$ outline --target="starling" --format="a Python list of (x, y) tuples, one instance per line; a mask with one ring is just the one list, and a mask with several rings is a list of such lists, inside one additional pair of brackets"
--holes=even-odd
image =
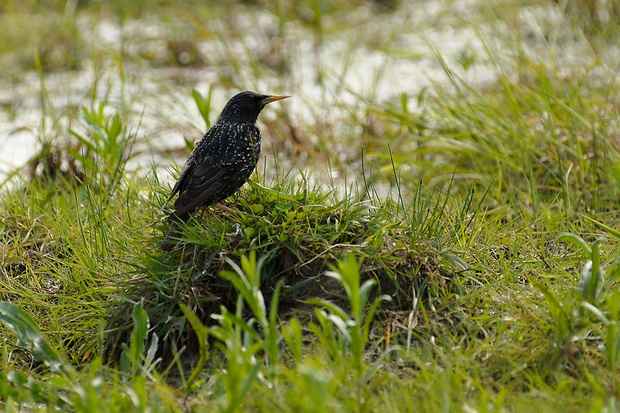
[(208, 206), (219, 202), (233, 194), (241, 187), (254, 171), (259, 156), (261, 143), (261, 134), (256, 124), (259, 113), (269, 103), (289, 97), (284, 95), (263, 95), (248, 90), (237, 94), (229, 100), (222, 111), (218, 120), (205, 134), (201, 140), (197, 143), (171, 193), (166, 203), (178, 193), (173, 212), (169, 217), (170, 228), (160, 248), (167, 251), (173, 249), (177, 243), (174, 239), (179, 236), (175, 225), (179, 222), (186, 222), (195, 211), (202, 206)]

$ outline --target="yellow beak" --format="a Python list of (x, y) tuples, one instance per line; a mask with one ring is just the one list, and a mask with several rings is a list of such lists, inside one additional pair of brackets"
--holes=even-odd
[(266, 105), (273, 102), (291, 97), (287, 95), (271, 95), (261, 100), (262, 105)]

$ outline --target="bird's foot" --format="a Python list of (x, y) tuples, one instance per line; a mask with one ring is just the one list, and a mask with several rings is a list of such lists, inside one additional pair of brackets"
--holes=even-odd
[(242, 215), (237, 211), (235, 211), (228, 207), (219, 203), (215, 203), (214, 206), (224, 212), (226, 212), (237, 216)]

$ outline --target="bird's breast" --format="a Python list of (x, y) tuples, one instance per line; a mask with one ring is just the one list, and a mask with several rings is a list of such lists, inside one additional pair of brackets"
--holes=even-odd
[(239, 125), (238, 133), (234, 134), (237, 138), (234, 144), (236, 146), (233, 151), (235, 154), (235, 161), (241, 163), (256, 163), (260, 154), (261, 144), (261, 137), (260, 130), (255, 125), (249, 124)]

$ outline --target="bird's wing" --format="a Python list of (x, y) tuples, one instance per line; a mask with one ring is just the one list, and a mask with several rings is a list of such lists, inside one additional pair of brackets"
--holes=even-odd
[(207, 156), (193, 170), (191, 174), (187, 175), (187, 180), (184, 191), (180, 192), (179, 196), (175, 202), (175, 208), (174, 212), (178, 217), (182, 217), (193, 212), (194, 210), (202, 205), (209, 205), (215, 202), (218, 202), (230, 195), (231, 182), (239, 181), (243, 182), (245, 178), (243, 171), (233, 168), (231, 164), (223, 163), (214, 163), (213, 156)]
[(217, 137), (220, 132), (220, 125), (216, 124), (203, 135), (203, 137), (196, 146), (187, 160), (184, 168), (165, 203), (166, 204), (178, 193), (183, 191), (181, 190), (186, 187), (188, 179), (195, 165), (195, 159), (200, 157), (204, 151), (204, 149), (209, 147), (208, 143), (212, 141), (217, 146), (218, 144)]

